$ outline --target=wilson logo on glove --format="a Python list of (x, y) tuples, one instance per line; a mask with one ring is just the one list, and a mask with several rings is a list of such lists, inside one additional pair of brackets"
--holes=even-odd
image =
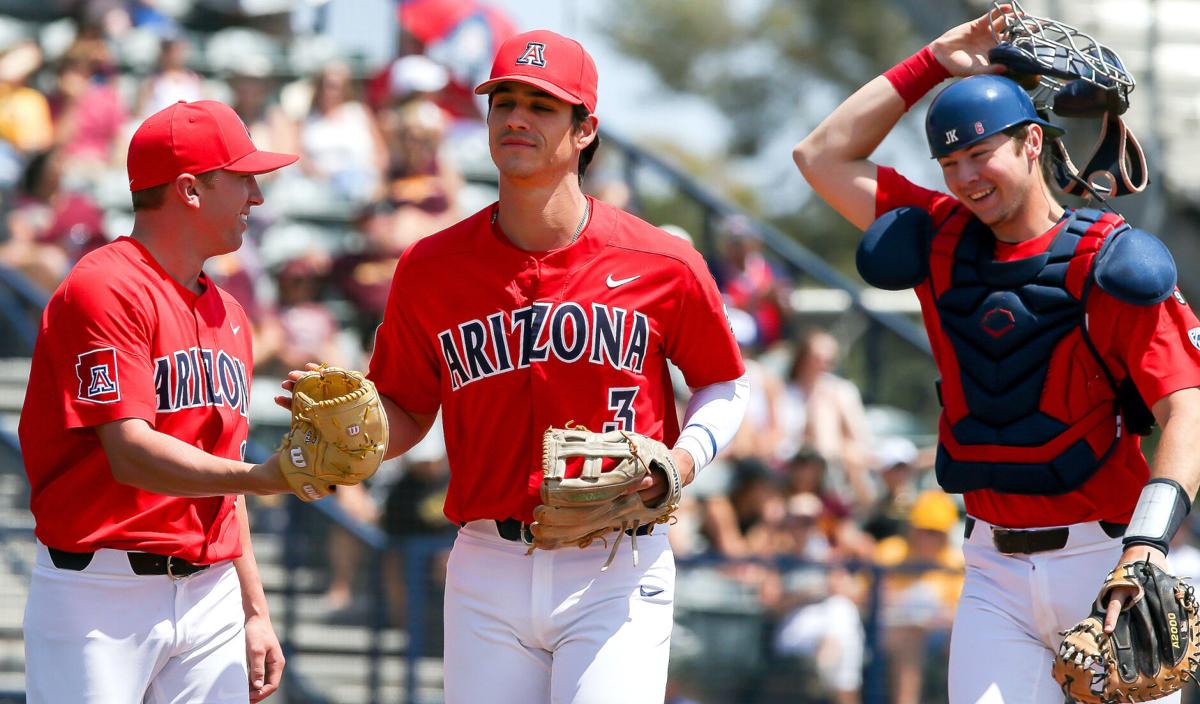
[(388, 441), (387, 419), (374, 384), (358, 372), (323, 366), (318, 370), (304, 374), (296, 381), (292, 391), (292, 422), (290, 432), (284, 437), (280, 457), (281, 471), (296, 495), (306, 501), (314, 501), (334, 491), (337, 485), (355, 485), (372, 476), (381, 464)]

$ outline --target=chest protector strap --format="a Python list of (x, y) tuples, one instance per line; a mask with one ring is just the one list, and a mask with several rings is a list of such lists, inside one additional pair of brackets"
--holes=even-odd
[[(1068, 492), (1081, 486), (1109, 458), (1123, 432), (1121, 414), (1115, 401), (1119, 386), (1086, 334), (1086, 305), (1094, 261), (1106, 239), (1130, 229), (1118, 215), (1085, 208), (1070, 213), (1045, 252), (1023, 259), (997, 262), (993, 257), (994, 237), (988, 228), (960, 207), (938, 231), (930, 244), (930, 283), (938, 321), (926, 327), (941, 339), (939, 365), (943, 378), (939, 394), (944, 406), (940, 421), (936, 472), (940, 484), (949, 493), (986, 489), (1009, 493), (1049, 495)], [(1078, 401), (1088, 398), (1085, 375), (1068, 375), (1078, 382), (1061, 379), (1080, 343), (1088, 347), (1111, 383), (1114, 396), (1081, 409)], [(1060, 370), (1053, 384), (1046, 380), (1052, 369)], [(1076, 403), (1065, 403), (1059, 397), (1065, 392)]]

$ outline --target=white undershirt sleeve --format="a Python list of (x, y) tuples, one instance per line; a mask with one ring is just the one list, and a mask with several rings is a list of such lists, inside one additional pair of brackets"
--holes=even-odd
[(744, 374), (737, 379), (705, 386), (695, 390), (686, 409), (681, 433), (674, 447), (686, 450), (693, 458), (696, 472), (713, 460), (719, 452), (731, 442), (742, 422), (747, 407), (750, 391), (749, 374)]

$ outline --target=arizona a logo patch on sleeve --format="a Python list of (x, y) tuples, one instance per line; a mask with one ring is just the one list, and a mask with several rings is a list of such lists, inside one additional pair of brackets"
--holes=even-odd
[(77, 398), (82, 401), (106, 404), (120, 401), (119, 378), (115, 350), (111, 348), (102, 348), (78, 355), (78, 362), (76, 366), (76, 372), (79, 382)]

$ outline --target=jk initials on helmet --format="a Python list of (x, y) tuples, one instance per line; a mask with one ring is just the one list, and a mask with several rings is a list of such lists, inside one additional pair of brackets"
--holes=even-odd
[(951, 144), (958, 142), (957, 129), (952, 129), (945, 132), (945, 144)]
[(546, 62), (544, 54), (545, 44), (540, 42), (528, 42), (525, 50), (520, 57), (516, 59), (516, 64), (530, 65), (540, 67), (546, 67)]

